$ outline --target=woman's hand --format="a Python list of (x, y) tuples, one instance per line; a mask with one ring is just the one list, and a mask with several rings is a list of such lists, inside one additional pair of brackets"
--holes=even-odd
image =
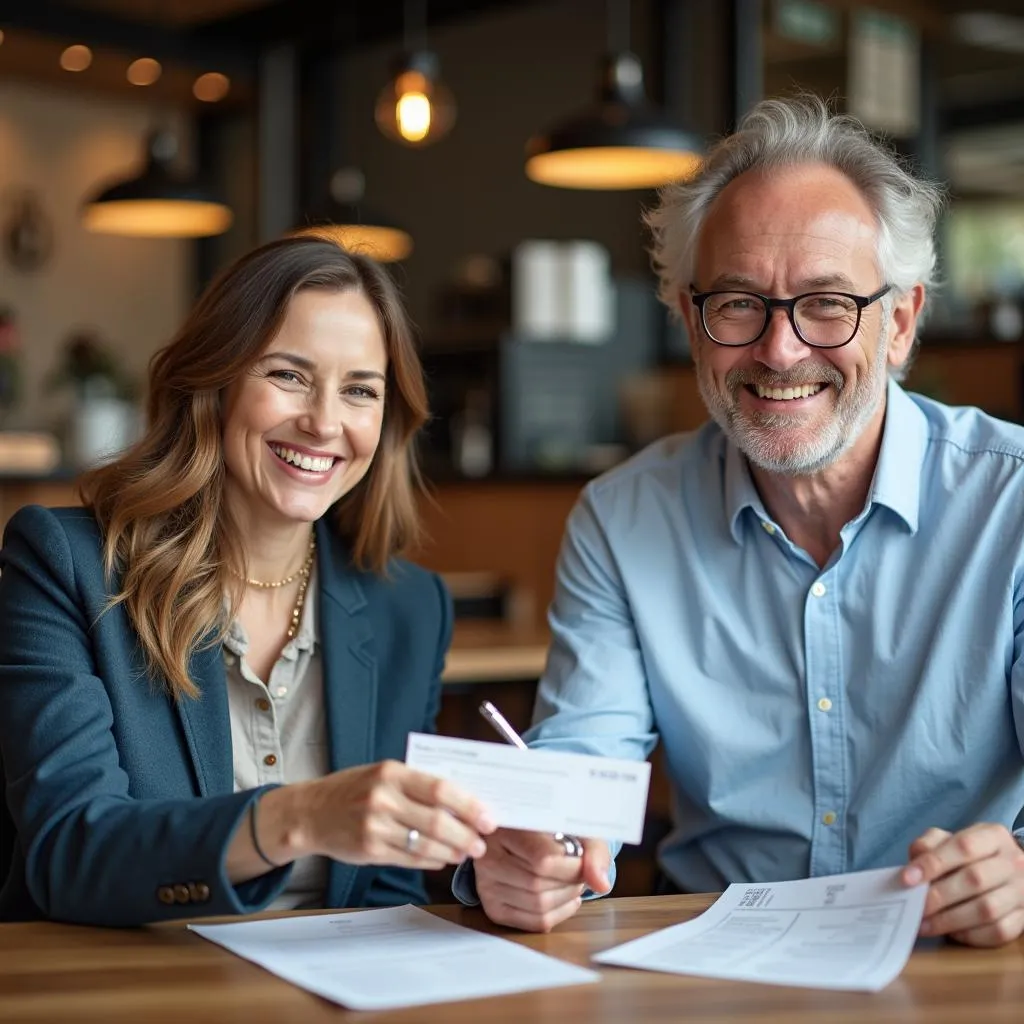
[(339, 771), (323, 777), (269, 791), (261, 798), (258, 820), (260, 844), (271, 860), (282, 864), (306, 854), (319, 854), (352, 864), (383, 864), (432, 870), (486, 853), (483, 837), (496, 829), (482, 804), (452, 784), (390, 760)]

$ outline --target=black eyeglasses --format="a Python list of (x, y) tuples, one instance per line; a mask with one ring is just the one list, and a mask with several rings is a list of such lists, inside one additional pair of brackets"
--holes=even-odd
[(848, 344), (856, 335), (864, 309), (888, 293), (893, 286), (887, 285), (867, 297), (839, 292), (810, 292), (786, 299), (774, 298), (751, 292), (739, 291), (717, 291), (691, 294), (691, 300), (700, 312), (704, 329), (712, 341), (722, 346), (737, 347), (753, 344), (763, 336), (769, 325), (773, 310), (779, 308), (785, 309), (794, 332), (807, 345), (820, 348), (837, 348)]

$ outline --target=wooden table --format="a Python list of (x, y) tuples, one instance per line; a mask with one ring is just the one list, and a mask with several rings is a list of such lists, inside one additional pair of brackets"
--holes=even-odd
[(501, 622), (468, 621), (456, 623), (451, 647), (447, 657), (443, 680), (446, 685), (463, 685), (494, 682), (537, 681), (544, 670), (549, 638), (546, 630), (513, 627)]
[[(497, 1024), (597, 1022), (643, 1024), (650, 1022), (751, 1022), (779, 1024), (926, 1022), (930, 1024), (1020, 1022), (1024, 1013), (1024, 941), (990, 952), (940, 944), (916, 951), (902, 976), (879, 994), (832, 992), (728, 982), (602, 967), (602, 983), (388, 1012), (351, 1012), (294, 987), (174, 924), (135, 930), (109, 930), (50, 924), (0, 924), (0, 1022), (96, 1021), (105, 1024), (210, 1024), (233, 1021), (247, 1024), (352, 1020), (376, 1024), (468, 1024), (486, 1020)], [(565, 960), (587, 965), (590, 954), (696, 915), (713, 901), (709, 895), (600, 900), (586, 905), (576, 917), (546, 936), (525, 935), (492, 927), (479, 911), (453, 906), (430, 908), (439, 916), (499, 934)]]

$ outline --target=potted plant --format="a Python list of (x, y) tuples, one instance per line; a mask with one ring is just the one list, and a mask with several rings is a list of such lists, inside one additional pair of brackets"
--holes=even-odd
[(79, 330), (70, 335), (63, 348), (59, 362), (45, 381), (49, 389), (71, 388), (74, 396), (74, 404), (69, 424), (67, 450), (69, 461), (76, 467), (83, 468), (112, 457), (129, 445), (139, 436), (139, 418), (134, 380), (124, 371), (111, 351), (93, 332)]

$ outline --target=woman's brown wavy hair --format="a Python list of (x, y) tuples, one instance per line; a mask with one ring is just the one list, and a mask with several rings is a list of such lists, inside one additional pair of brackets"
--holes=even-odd
[[(244, 553), (225, 504), (221, 406), (224, 390), (253, 364), (276, 334), (292, 297), (301, 290), (358, 291), (367, 297), (377, 313), (388, 357), (386, 397), (380, 443), (367, 475), (332, 508), (340, 534), (348, 544), (355, 567), (383, 573), (390, 558), (416, 540), (420, 531), (416, 501), (420, 480), (413, 447), (414, 435), (427, 418), (427, 399), (421, 365), (399, 292), (386, 270), (367, 257), (318, 238), (288, 238), (269, 243), (244, 256), (219, 275), (201, 297), (177, 335), (150, 362), (147, 428), (141, 440), (117, 459), (85, 474), (80, 486), (82, 500), (95, 513), (103, 536), (105, 565), (112, 586), (119, 586), (110, 604), (123, 604), (139, 638), (151, 673), (164, 677), (174, 699), (199, 696), (188, 669), (195, 652), (219, 641), (242, 596), (236, 575), (246, 576)], [(224, 593), (228, 593), (230, 614), (224, 615)]]

